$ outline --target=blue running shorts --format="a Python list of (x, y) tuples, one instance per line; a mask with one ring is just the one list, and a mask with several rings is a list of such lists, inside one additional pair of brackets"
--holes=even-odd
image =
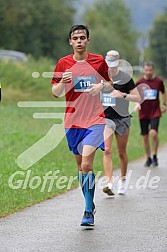
[(70, 151), (72, 151), (75, 155), (79, 154), (81, 155), (83, 148), (84, 144), (85, 145), (93, 146), (97, 148), (101, 148), (104, 152), (104, 131), (105, 125), (101, 124), (96, 124), (98, 125), (94, 125), (86, 129), (87, 128), (72, 128), (68, 129), (68, 128), (65, 129), (66, 135), (67, 140)]

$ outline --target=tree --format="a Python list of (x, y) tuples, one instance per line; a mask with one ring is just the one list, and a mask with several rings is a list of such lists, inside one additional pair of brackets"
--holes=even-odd
[(150, 32), (149, 36), (150, 46), (150, 50), (151, 52), (152, 58), (159, 70), (160, 74), (161, 74), (165, 77), (167, 77), (167, 9), (166, 7), (164, 14), (161, 15), (156, 18), (154, 22), (153, 28)]
[(133, 30), (132, 25), (131, 17), (129, 9), (124, 5), (123, 1), (111, 0), (105, 0), (103, 1), (99, 1), (92, 7), (86, 10), (85, 21), (88, 25), (90, 27), (92, 43), (90, 45), (91, 50), (98, 53), (105, 55), (108, 50), (114, 49), (119, 51), (122, 59), (126, 59), (128, 61), (132, 64), (136, 64), (138, 62), (137, 39), (137, 33)]
[(69, 29), (72, 24), (73, 20), (73, 16), (74, 10), (71, 8), (70, 3), (72, 1), (64, 0), (34, 0), (5, 0), (7, 1), (0, 0), (0, 28), (1, 32), (0, 41), (0, 47), (4, 49), (9, 49), (22, 51), (31, 54), (37, 58), (40, 56), (51, 56), (57, 59), (66, 54), (69, 50), (68, 43), (68, 33)]

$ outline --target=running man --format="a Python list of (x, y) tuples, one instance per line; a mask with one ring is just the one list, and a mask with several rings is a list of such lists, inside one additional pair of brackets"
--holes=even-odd
[(80, 182), (84, 198), (85, 198), (85, 208), (83, 217), (81, 223), (82, 226), (90, 226), (94, 225), (94, 205), (93, 201), (95, 188), (95, 178), (93, 170), (93, 162), (96, 150), (99, 146), (104, 151), (104, 136), (105, 118), (102, 105), (100, 99), (100, 90), (108, 90), (112, 84), (108, 75), (108, 67), (104, 58), (100, 55), (93, 54), (87, 51), (87, 46), (90, 42), (89, 35), (89, 31), (87, 27), (83, 25), (74, 25), (69, 32), (69, 43), (73, 48), (74, 53), (64, 57), (59, 60), (55, 68), (52, 82), (53, 86), (52, 91), (55, 97), (60, 97), (65, 90), (66, 103), (65, 122), (64, 121), (65, 126), (66, 136), (69, 148), (73, 152), (78, 168), (78, 178)]
[[(146, 156), (146, 161), (144, 165), (144, 166), (148, 167), (152, 165), (153, 166), (158, 166), (158, 160), (157, 156), (158, 146), (158, 131), (160, 119), (162, 113), (166, 112), (166, 94), (164, 85), (162, 80), (154, 75), (154, 66), (153, 62), (146, 62), (144, 65), (144, 76), (140, 79), (138, 80), (136, 84), (137, 86), (142, 83), (146, 83), (150, 88), (149, 90), (145, 89), (143, 95), (144, 95), (144, 99), (146, 99), (139, 107), (139, 116), (141, 132), (142, 137)], [(153, 156), (151, 159), (151, 149), (149, 141), (149, 135), (150, 135), (152, 142), (152, 152)], [(160, 107), (159, 94), (160, 92), (162, 95), (162, 107)]]
[[(107, 92), (103, 92), (102, 105), (103, 103), (106, 120), (105, 135), (105, 149), (103, 159), (104, 170), (105, 174), (108, 178), (108, 182), (102, 191), (110, 196), (114, 195), (112, 179), (113, 172), (112, 153), (112, 147), (113, 135), (109, 132), (113, 131), (115, 134), (117, 147), (117, 151), (119, 158), (119, 163), (121, 171), (120, 178), (118, 182), (118, 189), (117, 193), (123, 196), (126, 192), (126, 176), (127, 170), (128, 158), (126, 150), (128, 139), (130, 127), (130, 115), (128, 109), (129, 105), (129, 101), (136, 102), (140, 102), (140, 96), (136, 88), (133, 80), (130, 75), (118, 69), (120, 64), (119, 57), (119, 52), (112, 50), (107, 52), (106, 59), (109, 69), (109, 77), (111, 74), (114, 85), (114, 90), (110, 94)], [(106, 135), (110, 135), (108, 139)], [(110, 99), (107, 98), (110, 96)]]

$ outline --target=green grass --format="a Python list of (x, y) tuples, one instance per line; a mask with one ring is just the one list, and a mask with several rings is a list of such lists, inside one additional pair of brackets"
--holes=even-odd
[[(0, 172), (0, 218), (14, 212), (62, 193), (66, 191), (66, 189), (58, 190), (55, 184), (50, 192), (48, 192), (49, 182), (47, 183), (44, 191), (40, 193), (42, 182), (37, 189), (30, 189), (29, 183), (34, 176), (39, 176), (43, 182), (43, 177), (48, 171), (52, 171), (60, 170), (59, 177), (64, 175), (68, 177), (77, 175), (75, 162), (73, 156), (68, 149), (65, 137), (56, 149), (53, 150), (34, 165), (28, 169), (31, 173), (25, 190), (23, 184), (21, 185), (20, 189), (12, 189), (9, 187), (8, 180), (13, 173), (19, 171), (24, 173), (21, 175), (17, 175), (13, 182), (16, 185), (25, 181), (25, 177), (27, 172), (18, 167), (16, 163), (16, 160), (19, 155), (37, 141), (44, 137), (55, 122), (55, 119), (33, 119), (32, 114), (35, 112), (55, 112), (55, 108), (21, 108), (17, 107), (17, 102), (23, 100), (40, 100), (38, 101), (49, 100), (54, 101), (51, 91), (50, 80), (40, 78), (35, 80), (31, 78), (31, 71), (51, 71), (49, 67), (50, 62), (45, 61), (40, 64), (32, 61), (32, 66), (27, 67), (23, 66), (17, 66), (10, 64), (3, 66), (4, 72), (0, 71), (0, 80), (2, 83), (2, 101), (0, 107), (1, 116), (0, 133), (1, 131), (0, 146), (1, 149), (0, 154), (1, 165)], [(138, 119), (137, 114), (133, 114), (131, 130), (128, 146), (128, 153), (130, 161), (140, 157), (144, 154), (141, 136), (140, 136)], [(166, 115), (161, 119), (160, 130), (160, 144), (167, 142), (166, 127), (167, 129), (167, 120)], [(98, 150), (95, 157), (94, 168), (96, 173), (103, 170), (102, 161), (102, 151)], [(115, 142), (114, 140), (113, 157), (114, 166), (118, 168), (118, 159), (116, 153)], [(76, 179), (71, 188), (77, 187), (78, 183)], [(13, 78), (15, 82), (11, 82)]]

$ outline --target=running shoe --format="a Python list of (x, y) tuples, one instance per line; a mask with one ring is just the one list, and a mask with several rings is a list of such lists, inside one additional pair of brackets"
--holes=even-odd
[(152, 166), (156, 167), (157, 165), (158, 167), (158, 160), (156, 155), (153, 155), (152, 164)]
[(150, 167), (152, 163), (152, 160), (149, 156), (144, 165), (146, 167)]
[(126, 193), (126, 179), (122, 179), (124, 180), (120, 179), (118, 183), (118, 189), (117, 193), (120, 195), (125, 195)]
[(81, 226), (94, 226), (94, 217), (93, 213), (89, 212), (86, 212), (85, 210), (83, 217), (82, 216)]
[(112, 188), (109, 188), (109, 186), (105, 186), (103, 189), (103, 192), (107, 194), (108, 196), (112, 196), (115, 195)]

